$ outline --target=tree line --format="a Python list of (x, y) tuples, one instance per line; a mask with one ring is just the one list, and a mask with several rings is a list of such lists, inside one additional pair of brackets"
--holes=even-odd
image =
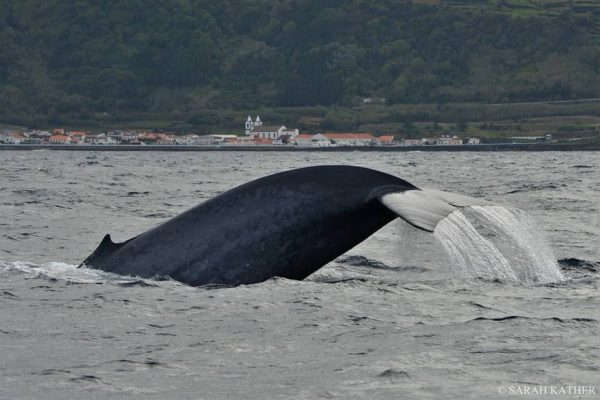
[(493, 103), (595, 97), (600, 91), (600, 49), (598, 12), (576, 12), (566, 7), (562, 13), (538, 13), (520, 16), (493, 5), (473, 9), (442, 3), (430, 5), (396, 0), (218, 0), (18, 0), (0, 0), (0, 122), (36, 125), (130, 113), (153, 112), (189, 118), (205, 109), (256, 109), (260, 107), (352, 106), (369, 97), (385, 98), (388, 104), (476, 102)]

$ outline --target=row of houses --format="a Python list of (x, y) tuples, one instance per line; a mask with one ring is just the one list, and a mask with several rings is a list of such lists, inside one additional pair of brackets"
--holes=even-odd
[(85, 131), (69, 131), (62, 129), (55, 129), (51, 131), (37, 130), (21, 132), (19, 131), (0, 131), (0, 144), (41, 144), (64, 145), (79, 145), (83, 144), (92, 145), (117, 145), (121, 144), (140, 145), (150, 145), (154, 144), (163, 145), (204, 145), (223, 144), (229, 142), (236, 142), (237, 135), (199, 135), (195, 134), (179, 135), (132, 130), (123, 131), (117, 130), (99, 133), (92, 133)]
[(433, 145), (442, 146), (447, 145), (480, 144), (479, 138), (472, 138), (462, 139), (457, 136), (449, 136), (447, 135), (435, 138), (407, 139), (401, 139), (391, 135), (381, 136), (377, 137), (369, 133), (320, 133), (315, 135), (305, 134), (301, 134), (293, 139), (293, 143), (300, 146), (313, 147), (357, 146), (422, 146)]
[(275, 145), (294, 145), (308, 147), (356, 146), (364, 146), (389, 145), (393, 144), (394, 136), (386, 136), (376, 137), (369, 133), (333, 133), (301, 134), (297, 128), (289, 128), (284, 125), (264, 125), (259, 115), (254, 120), (248, 115), (244, 128), (244, 135), (242, 141), (246, 144)]
[(55, 129), (51, 131), (42, 130), (20, 131), (4, 131), (0, 132), (0, 143), (5, 144), (117, 144), (120, 142), (108, 133), (92, 134), (86, 131), (66, 131), (63, 129)]
[(254, 120), (248, 115), (244, 128), (244, 144), (281, 145), (289, 144), (307, 147), (363, 146), (412, 146), (435, 145), (449, 145), (480, 144), (479, 138), (470, 138), (463, 140), (457, 136), (445, 135), (434, 138), (408, 139), (397, 139), (392, 135), (381, 136), (377, 137), (369, 133), (332, 133), (300, 134), (299, 129), (290, 129), (283, 125), (265, 126), (259, 116)]
[(412, 139), (402, 139), (398, 144), (405, 146), (411, 146), (440, 145), (461, 145), (465, 144), (476, 145), (481, 144), (480, 139), (472, 137), (463, 139), (455, 135), (453, 136), (447, 135), (443, 135), (439, 137), (430, 138)]
[(96, 145), (117, 145), (121, 144), (140, 145), (228, 145), (234, 146), (275, 145), (310, 147), (386, 146), (460, 145), (465, 144), (479, 144), (479, 139), (475, 138), (462, 139), (457, 136), (444, 135), (434, 138), (410, 139), (399, 139), (393, 135), (375, 136), (370, 133), (322, 133), (312, 134), (300, 133), (298, 129), (288, 129), (285, 125), (265, 126), (257, 115), (255, 122), (249, 116), (246, 122), (244, 135), (201, 135), (193, 134), (179, 135), (138, 130), (115, 130), (99, 133), (93, 133), (86, 131), (70, 131), (63, 129), (55, 129), (51, 131), (36, 130), (23, 132), (15, 131), (0, 131), (0, 143), (9, 144), (32, 144), (77, 145), (83, 144)]
[(319, 133), (314, 135), (308, 134), (301, 134), (292, 139), (295, 145), (309, 147), (334, 147), (357, 146), (375, 146), (394, 145), (394, 136), (384, 136), (376, 137), (370, 133)]

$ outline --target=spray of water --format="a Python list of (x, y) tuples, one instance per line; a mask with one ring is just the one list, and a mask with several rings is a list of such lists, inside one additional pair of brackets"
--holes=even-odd
[(479, 218), (487, 223), (486, 225), (495, 233), (500, 240), (508, 246), (507, 250), (512, 254), (511, 261), (519, 279), (528, 282), (538, 282), (543, 283), (561, 281), (565, 279), (561, 272), (553, 252), (545, 241), (533, 219), (524, 211), (517, 209), (510, 209), (499, 206), (473, 206), (472, 209)]
[(456, 210), (437, 225), (434, 233), (451, 258), (451, 265), (458, 274), (471, 278), (479, 277), (489, 279), (497, 278), (526, 284), (555, 282), (565, 280), (549, 246), (545, 243), (532, 219), (522, 210), (512, 210), (499, 206), (474, 206), (469, 208), (477, 220), (473, 222), (482, 226), (478, 230), (467, 218), (463, 212)]
[(499, 278), (509, 280), (518, 280), (508, 261), (492, 243), (477, 232), (474, 226), (470, 223), (462, 212), (457, 210), (441, 221), (435, 231), (435, 235), (441, 242), (453, 261), (452, 265), (464, 276), (471, 278), (479, 277), (486, 278)]

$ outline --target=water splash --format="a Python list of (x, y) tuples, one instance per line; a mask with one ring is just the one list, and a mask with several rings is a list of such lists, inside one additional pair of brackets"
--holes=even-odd
[(489, 279), (498, 278), (509, 280), (517, 280), (509, 262), (492, 243), (479, 234), (475, 228), (467, 219), (461, 211), (457, 210), (441, 221), (436, 228), (434, 234), (440, 241), (451, 258), (453, 267), (457, 269), (461, 275), (471, 278), (481, 277)]
[(545, 243), (532, 219), (524, 211), (515, 209), (511, 210), (500, 206), (472, 206), (464, 212), (472, 211), (475, 220), (472, 224), (464, 213), (457, 210), (441, 221), (436, 228), (434, 234), (440, 241), (451, 258), (453, 268), (460, 274), (469, 278), (479, 277), (489, 279), (497, 278), (527, 284), (557, 282), (565, 279), (549, 246)]
[(37, 278), (85, 284), (92, 284), (113, 283), (121, 285), (135, 283), (143, 281), (151, 285), (156, 282), (152, 280), (144, 280), (138, 277), (126, 276), (119, 275), (103, 271), (86, 268), (80, 268), (76, 265), (59, 262), (48, 262), (40, 264), (22, 261), (8, 262), (0, 260), (0, 277), (4, 274), (10, 275), (17, 274), (24, 274), (29, 278)]
[(503, 244), (507, 245), (507, 251), (512, 255), (511, 260), (520, 280), (544, 283), (560, 281), (565, 279), (561, 271), (554, 253), (545, 241), (533, 219), (525, 211), (518, 209), (510, 209), (499, 206), (473, 206), (472, 209), (479, 218), (486, 222), (486, 226), (494, 232)]

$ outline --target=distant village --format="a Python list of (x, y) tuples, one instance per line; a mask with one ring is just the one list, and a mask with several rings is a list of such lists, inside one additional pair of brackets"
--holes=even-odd
[(161, 133), (142, 130), (114, 130), (98, 133), (94, 133), (81, 130), (68, 130), (61, 128), (49, 130), (8, 130), (0, 131), (0, 144), (59, 145), (141, 145), (206, 146), (289, 146), (312, 147), (385, 146), (421, 146), (432, 145), (436, 146), (479, 145), (481, 141), (477, 138), (462, 138), (450, 135), (442, 135), (438, 137), (415, 139), (402, 138), (400, 134), (376, 136), (371, 133), (333, 133), (325, 132), (312, 134), (300, 133), (298, 129), (291, 129), (283, 125), (263, 125), (259, 115), (253, 120), (249, 115), (240, 134), (216, 134), (206, 135)]

